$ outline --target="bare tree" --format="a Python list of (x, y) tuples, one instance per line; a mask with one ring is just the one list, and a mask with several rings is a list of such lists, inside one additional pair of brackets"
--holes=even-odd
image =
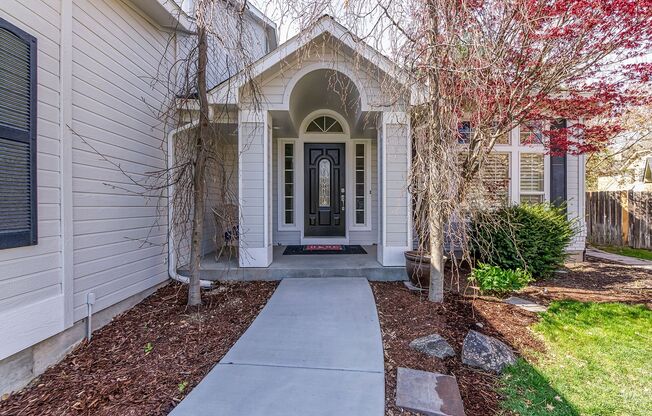
[[(157, 75), (153, 79), (153, 84), (162, 84), (168, 93), (163, 108), (159, 109), (158, 116), (168, 128), (180, 130), (173, 147), (174, 156), (165, 171), (151, 172), (146, 188), (151, 189), (166, 190), (172, 185), (174, 192), (167, 197), (167, 205), (173, 213), (169, 226), (176, 238), (167, 244), (174, 244), (177, 257), (188, 263), (188, 306), (201, 305), (200, 272), (205, 240), (206, 221), (213, 221), (208, 196), (219, 199), (220, 205), (238, 203), (232, 184), (236, 175), (234, 162), (238, 156), (236, 151), (229, 152), (236, 135), (231, 128), (238, 117), (224, 104), (209, 102), (210, 89), (221, 82), (229, 83), (236, 77), (244, 79), (252, 91), (252, 103), (258, 103), (256, 83), (249, 71), (253, 61), (258, 58), (266, 39), (258, 39), (247, 19), (247, 1), (195, 0), (192, 18), (193, 33), (176, 32), (171, 35)], [(171, 65), (168, 61), (170, 54), (175, 56)]]

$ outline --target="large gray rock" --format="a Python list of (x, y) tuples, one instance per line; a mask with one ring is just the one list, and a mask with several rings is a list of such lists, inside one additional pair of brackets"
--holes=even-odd
[(432, 334), (427, 336), (415, 339), (408, 345), (412, 348), (429, 356), (443, 359), (449, 357), (455, 356), (455, 352), (448, 342), (443, 337), (438, 334)]
[(507, 366), (516, 363), (516, 356), (509, 346), (498, 340), (480, 333), (476, 331), (470, 330), (464, 340), (462, 352), (462, 362), (467, 365), (492, 372), (499, 373)]

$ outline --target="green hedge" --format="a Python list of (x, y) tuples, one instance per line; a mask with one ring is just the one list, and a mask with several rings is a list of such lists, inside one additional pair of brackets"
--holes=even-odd
[(563, 264), (567, 256), (566, 249), (573, 236), (573, 222), (568, 219), (564, 208), (544, 203), (542, 204), (524, 204), (506, 207), (493, 211), (485, 212), (475, 216), (471, 223), (471, 249), (477, 261), (510, 270), (522, 269), (528, 272), (535, 278), (547, 278)]

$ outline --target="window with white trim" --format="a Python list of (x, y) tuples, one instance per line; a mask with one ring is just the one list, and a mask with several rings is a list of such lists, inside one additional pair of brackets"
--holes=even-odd
[(295, 168), (295, 144), (292, 142), (285, 142), (283, 145), (283, 176), (282, 180), (283, 186), (283, 221), (284, 225), (294, 225), (295, 221), (294, 203), (295, 191), (294, 186)]
[(335, 118), (328, 116), (319, 116), (314, 119), (310, 122), (306, 128), (306, 132), (311, 133), (343, 133), (344, 131), (342, 126)]
[(37, 63), (37, 43), (36, 38), (8, 22), (0, 17), (0, 93), (2, 97), (0, 101), (0, 214), (0, 249), (33, 245), (37, 244), (37, 226), (36, 149)]
[(355, 143), (355, 159), (354, 166), (355, 174), (354, 179), (355, 201), (354, 205), (355, 213), (355, 224), (361, 226), (366, 225), (367, 193), (366, 162), (366, 143)]
[(510, 177), (510, 153), (501, 153), (493, 152), (488, 155), (483, 167), (482, 178), (483, 184), (486, 191), (488, 202), (493, 206), (497, 206), (506, 205), (509, 201)]
[(544, 155), (541, 153), (522, 153), (520, 156), (520, 203), (539, 203), (544, 201), (545, 194), (544, 187)]

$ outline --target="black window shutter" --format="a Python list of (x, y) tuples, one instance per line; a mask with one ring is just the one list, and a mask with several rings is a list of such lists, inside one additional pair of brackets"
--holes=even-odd
[(36, 56), (36, 38), (0, 18), (0, 249), (37, 244), (37, 199), (36, 176), (36, 74), (37, 69)]
[[(566, 153), (562, 154), (553, 154), (550, 158), (550, 201), (554, 204), (558, 206), (565, 204), (567, 200), (567, 158)], [(559, 119), (552, 123), (550, 130), (566, 128), (566, 119)], [(554, 148), (550, 150), (554, 152)]]

